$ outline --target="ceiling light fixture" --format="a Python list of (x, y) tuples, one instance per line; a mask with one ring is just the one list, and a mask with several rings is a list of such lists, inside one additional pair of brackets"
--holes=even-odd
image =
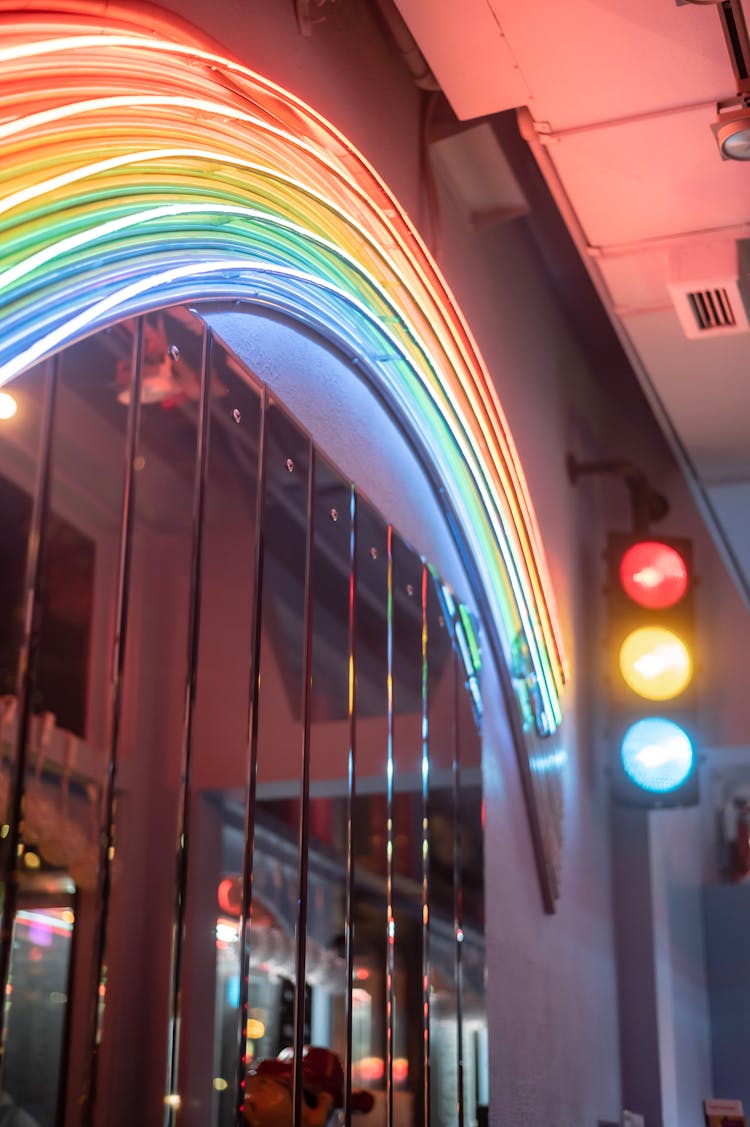
[(717, 139), (722, 159), (746, 161), (750, 160), (750, 97), (745, 96), (728, 103), (718, 103), (718, 119), (711, 127)]
[(735, 81), (735, 98), (719, 103), (717, 109), (717, 120), (711, 127), (716, 137), (722, 159), (745, 161), (750, 160), (750, 40), (743, 8), (743, 0), (721, 0), (716, 7)]

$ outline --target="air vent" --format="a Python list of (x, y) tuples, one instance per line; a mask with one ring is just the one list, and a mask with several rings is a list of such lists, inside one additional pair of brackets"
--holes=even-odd
[(748, 278), (738, 244), (733, 242), (689, 249), (670, 256), (668, 288), (684, 333), (690, 339), (713, 337), (750, 331), (748, 316)]
[(693, 312), (697, 328), (701, 332), (724, 328), (730, 328), (736, 326), (736, 320), (727, 289), (723, 287), (718, 289), (690, 292), (686, 293), (686, 297)]

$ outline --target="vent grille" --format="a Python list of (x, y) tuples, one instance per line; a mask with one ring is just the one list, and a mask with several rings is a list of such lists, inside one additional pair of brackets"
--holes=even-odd
[(701, 332), (726, 328), (736, 328), (737, 322), (729, 295), (725, 286), (717, 288), (693, 291), (686, 294), (687, 301), (694, 317), (697, 330)]
[(750, 331), (750, 240), (724, 241), (686, 246), (671, 253), (668, 260), (667, 286), (683, 331), (687, 339), (706, 339)]

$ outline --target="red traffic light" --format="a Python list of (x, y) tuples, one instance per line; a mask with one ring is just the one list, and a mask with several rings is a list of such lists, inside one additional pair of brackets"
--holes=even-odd
[(623, 589), (630, 598), (643, 607), (650, 609), (664, 609), (674, 606), (685, 595), (688, 585), (688, 569), (685, 559), (674, 547), (659, 541), (644, 540), (633, 544), (625, 551), (620, 561), (619, 574)]

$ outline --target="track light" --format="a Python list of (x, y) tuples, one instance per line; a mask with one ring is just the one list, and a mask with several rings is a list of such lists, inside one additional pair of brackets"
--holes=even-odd
[(711, 127), (716, 137), (722, 159), (750, 161), (750, 98), (744, 97), (740, 100), (730, 103), (725, 109), (723, 104), (719, 103), (717, 120)]

